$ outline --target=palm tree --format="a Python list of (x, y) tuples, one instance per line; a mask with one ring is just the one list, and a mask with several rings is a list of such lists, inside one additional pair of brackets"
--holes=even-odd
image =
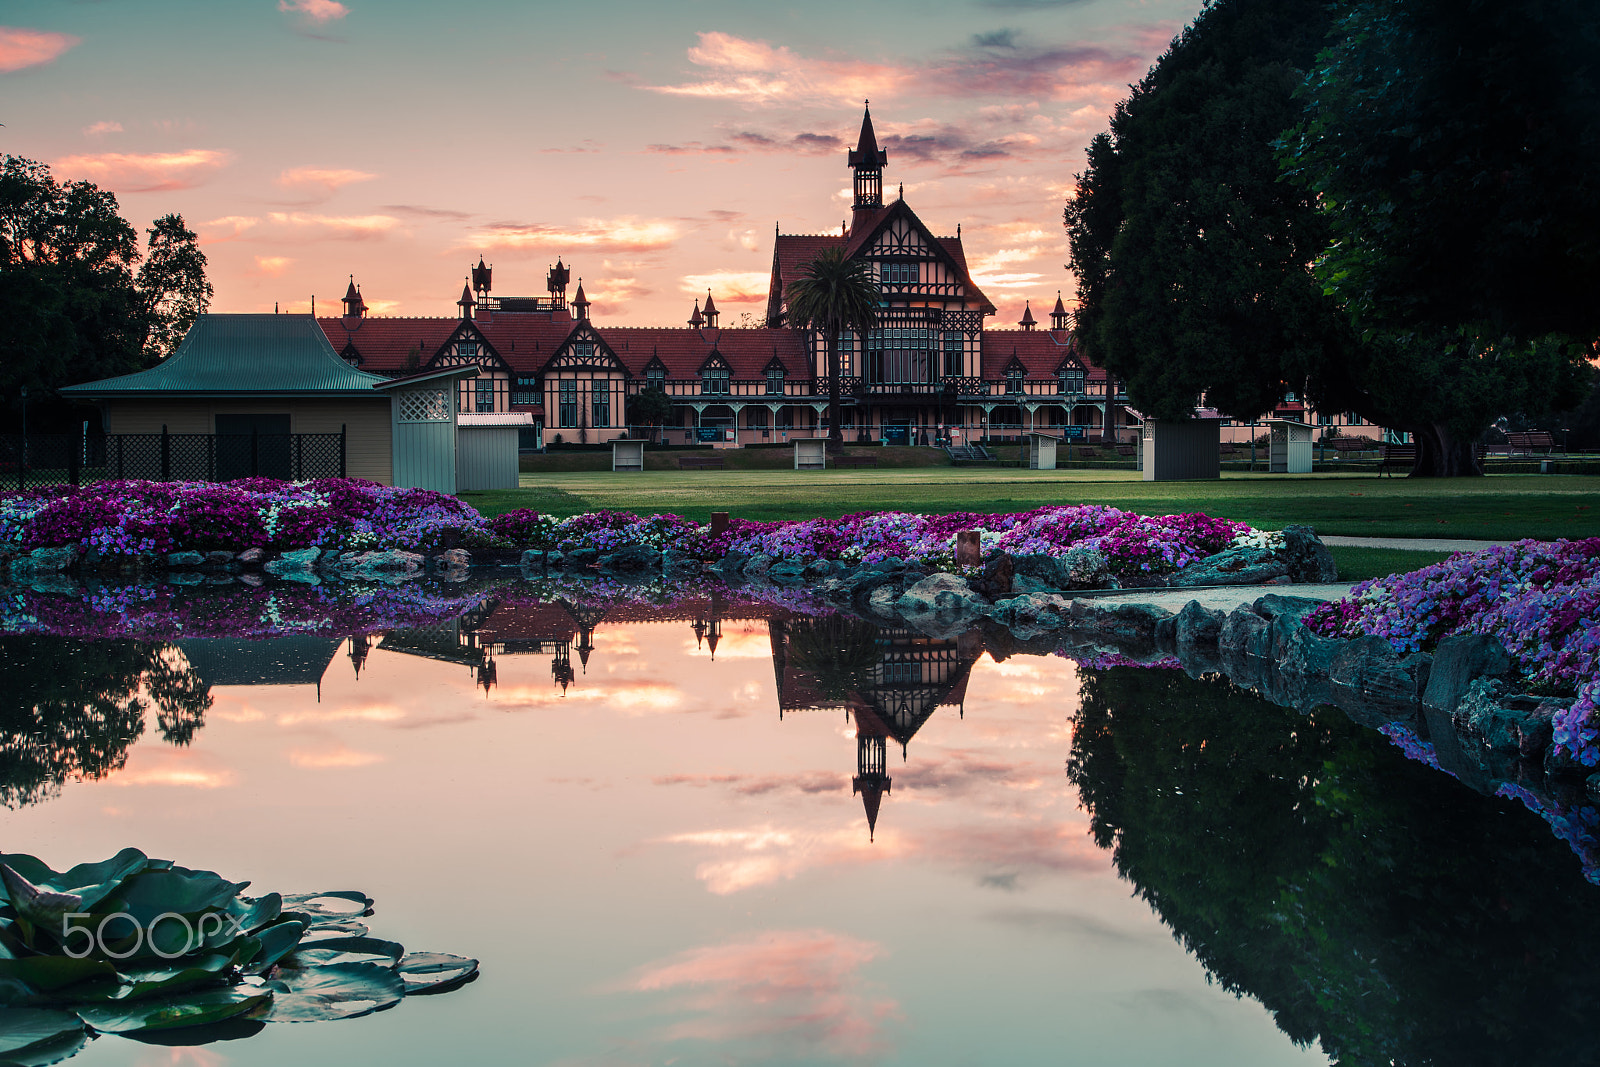
[(846, 259), (843, 247), (831, 247), (801, 268), (801, 276), (789, 285), (785, 293), (787, 325), (820, 330), (825, 338), (828, 356), (830, 426), (827, 446), (829, 451), (840, 451), (843, 446), (840, 411), (840, 379), (841, 373), (840, 334), (847, 330), (864, 335), (877, 323), (879, 296), (870, 261)]

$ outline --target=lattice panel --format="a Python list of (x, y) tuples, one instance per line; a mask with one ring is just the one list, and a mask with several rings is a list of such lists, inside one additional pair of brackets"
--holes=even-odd
[(451, 417), (450, 400), (449, 393), (442, 389), (404, 391), (399, 398), (399, 418), (401, 422), (434, 422), (449, 421)]

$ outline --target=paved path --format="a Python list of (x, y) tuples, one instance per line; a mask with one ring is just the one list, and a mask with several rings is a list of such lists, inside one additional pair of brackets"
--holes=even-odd
[(1365, 547), (1444, 552), (1475, 552), (1494, 546), (1513, 544), (1513, 541), (1422, 538), (1367, 537), (1323, 535), (1319, 538), (1328, 546)]

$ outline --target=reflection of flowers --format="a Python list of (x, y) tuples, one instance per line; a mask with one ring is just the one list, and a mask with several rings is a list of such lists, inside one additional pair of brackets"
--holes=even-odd
[(1574, 541), (1524, 541), (1471, 554), (1457, 554), (1446, 561), (1411, 573), (1360, 583), (1346, 598), (1320, 607), (1306, 617), (1310, 628), (1326, 636), (1380, 635), (1401, 653), (1431, 648), (1442, 638), (1457, 634), (1482, 634), (1500, 639), (1529, 684), (1547, 692), (1576, 694), (1575, 703), (1555, 716), (1555, 743), (1587, 767), (1600, 763), (1600, 727), (1596, 706), (1600, 699), (1600, 537)]

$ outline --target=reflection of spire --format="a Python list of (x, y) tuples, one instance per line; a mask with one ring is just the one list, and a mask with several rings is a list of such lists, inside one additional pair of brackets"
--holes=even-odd
[(708, 649), (713, 660), (721, 635), (721, 617), (722, 606), (720, 594), (713, 590), (710, 602), (709, 619), (697, 616), (692, 625), (697, 641), (697, 649), (703, 646)]
[(367, 634), (357, 634), (349, 637), (349, 657), (353, 665), (355, 676), (359, 681), (360, 674), (370, 649), (370, 640)]
[(554, 682), (560, 686), (564, 697), (569, 686), (575, 679), (575, 674), (570, 664), (569, 643), (563, 640), (558, 646), (556, 653), (552, 660), (552, 674)]
[(605, 617), (607, 609), (603, 606), (595, 607), (579, 607), (563, 599), (558, 601), (575, 620), (578, 627), (578, 640), (575, 647), (579, 655), (581, 665), (585, 673), (590, 655), (595, 649), (593, 634), (595, 626)]
[(883, 735), (866, 736), (858, 732), (857, 738), (858, 754), (858, 775), (852, 779), (852, 794), (861, 793), (869, 827), (869, 840), (875, 840), (875, 827), (883, 794), (891, 792), (891, 780), (886, 771), (886, 739)]
[(576, 648), (579, 654), (581, 664), (585, 674), (590, 655), (594, 649), (592, 628), (586, 625), (581, 628)]
[(490, 656), (478, 667), (478, 680), (479, 684), (487, 695), (497, 680), (497, 670), (495, 660)]

